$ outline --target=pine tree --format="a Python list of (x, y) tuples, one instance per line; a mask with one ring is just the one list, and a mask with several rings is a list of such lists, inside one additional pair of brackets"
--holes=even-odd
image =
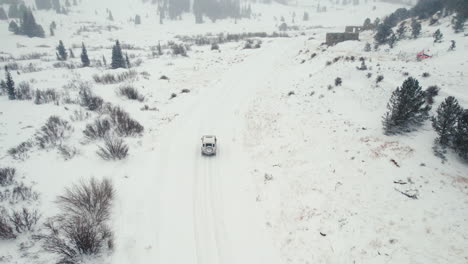
[(135, 18), (135, 23), (136, 25), (140, 25), (141, 23), (141, 19), (140, 15), (136, 15)]
[(53, 21), (52, 23), (51, 21), (50, 28), (52, 28), (54, 30), (56, 30), (57, 26), (55, 21)]
[(370, 43), (366, 43), (364, 50), (366, 52), (370, 52), (372, 48), (371, 49), (371, 44)]
[(452, 144), (455, 151), (460, 157), (466, 161), (468, 161), (468, 109), (467, 109), (463, 111), (463, 112), (459, 117), (457, 121), (457, 124), (454, 135), (454, 139)]
[(448, 146), (452, 142), (454, 138), (457, 120), (458, 120), (463, 111), (462, 107), (459, 105), (457, 100), (452, 96), (448, 96), (441, 104), (437, 109), (436, 116), (432, 118), (432, 125), (435, 130), (439, 136), (437, 140), (440, 144), (444, 146)]
[(41, 37), (41, 38), (45, 37), (45, 33), (42, 27), (43, 26), (38, 25), (31, 10), (28, 10), (23, 13), (23, 16), (21, 20), (21, 23), (18, 35), (19, 34), (25, 35), (29, 37)]
[(58, 13), (61, 13), (62, 8), (60, 2), (60, 0), (52, 0), (52, 6), (54, 10)]
[(102, 58), (104, 66), (107, 67), (107, 61), (104, 55), (103, 56)]
[(464, 30), (464, 26), (466, 19), (467, 18), (460, 13), (457, 13), (455, 17), (453, 18), (452, 22), (454, 31), (457, 33), (463, 32)]
[(73, 51), (70, 47), (69, 50), (70, 58), (75, 58), (74, 52)]
[(440, 30), (441, 29), (437, 29), (433, 34), (434, 39), (434, 43), (438, 43), (442, 42), (443, 36), (443, 35)]
[(16, 4), (11, 4), (9, 8), (8, 15), (8, 16), (10, 19), (13, 18), (20, 18), (20, 13), (18, 7), (18, 5)]
[(392, 33), (388, 40), (388, 45), (389, 43), (390, 48), (393, 48), (395, 45), (397, 41), (397, 38), (395, 34), (393, 33)]
[(53, 28), (51, 26), (50, 28), (50, 36), (55, 36), (55, 32)]
[(383, 125), (385, 134), (394, 134), (412, 131), (416, 126), (420, 126), (423, 122), (429, 118), (429, 114), (430, 106), (426, 105), (425, 93), (423, 92), (419, 83), (416, 79), (411, 77), (403, 82), (402, 86), (397, 88), (393, 93), (387, 106), (388, 112), (383, 117)]
[(126, 53), (125, 58), (127, 68), (131, 68), (130, 59), (129, 61), (128, 53)]
[(304, 12), (303, 19), (303, 21), (309, 21), (309, 13), (308, 12)]
[(19, 27), (13, 19), (9, 24), (9, 26), (8, 30), (11, 32), (16, 33), (14, 34), (19, 34), (20, 32)]
[(411, 25), (412, 30), (412, 34), (413, 38), (417, 38), (420, 35), (422, 27), (420, 22), (416, 21), (418, 20), (413, 19)]
[(56, 48), (57, 51), (56, 56), (57, 54), (57, 59), (63, 61), (67, 60), (68, 56), (66, 49), (61, 39), (59, 42), (59, 44)]
[(388, 17), (386, 18), (385, 18), (384, 22), (380, 24), (377, 28), (377, 32), (374, 38), (377, 44), (381, 45), (384, 44), (388, 43), (389, 39), (393, 33), (391, 22), (391, 21)]
[(0, 20), (8, 20), (8, 17), (3, 7), (0, 7)]
[(48, 10), (52, 8), (52, 5), (51, 0), (35, 0), (37, 9), (42, 10)]
[(372, 24), (370, 18), (366, 18), (363, 24), (363, 30), (368, 30), (372, 29)]
[(4, 80), (0, 80), (0, 95), (4, 95), (2, 94), (7, 93), (7, 85), (5, 81)]
[(449, 51), (453, 51), (456, 47), (456, 43), (455, 40), (451, 40), (451, 44), (449, 48)]
[(76, 6), (77, 6), (77, 0), (73, 0), (73, 5)]
[(113, 46), (112, 55), (112, 59), (111, 66), (113, 69), (122, 68), (126, 68), (126, 63), (122, 53), (121, 47), (119, 41), (117, 40), (115, 45)]
[(67, 7), (71, 7), (71, 2), (70, 4), (69, 0), (66, 0), (65, 5)]
[(109, 11), (108, 20), (113, 21), (114, 21), (114, 18), (111, 11)]
[(82, 51), (81, 56), (82, 66), (85, 67), (89, 67), (90, 65), (90, 61), (88, 56), (86, 47), (85, 46), (83, 42), (82, 44)]
[(397, 34), (397, 38), (400, 40), (404, 38), (404, 36), (406, 29), (406, 21), (402, 21), (404, 22), (400, 23), (398, 28), (396, 32)]
[(6, 89), (10, 100), (14, 100), (16, 99), (15, 84), (9, 71), (7, 66), (5, 66), (6, 82)]

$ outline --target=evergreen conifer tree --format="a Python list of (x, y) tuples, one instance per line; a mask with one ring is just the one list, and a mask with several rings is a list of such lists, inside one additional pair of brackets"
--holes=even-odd
[(9, 24), (9, 26), (8, 30), (11, 32), (16, 33), (14, 34), (19, 34), (19, 27), (13, 19)]
[(453, 147), (455, 151), (460, 157), (466, 161), (468, 161), (468, 109), (465, 109), (461, 115), (459, 117), (457, 121), (457, 124), (454, 135)]
[(28, 10), (23, 13), (23, 16), (21, 20), (21, 23), (18, 35), (19, 34), (25, 35), (29, 37), (41, 37), (41, 38), (45, 37), (45, 33), (42, 27), (36, 23), (34, 16), (31, 10)]
[(464, 30), (464, 26), (466, 19), (467, 18), (460, 13), (457, 13), (455, 17), (454, 17), (452, 22), (454, 31), (457, 33), (463, 32)]
[(113, 69), (122, 68), (126, 68), (126, 63), (121, 50), (120, 42), (117, 40), (115, 45), (113, 46), (112, 55), (112, 59), (111, 66)]
[(18, 5), (16, 4), (11, 4), (9, 8), (8, 15), (8, 16), (10, 19), (13, 18), (20, 18), (20, 13), (18, 7)]
[(57, 51), (56, 56), (57, 54), (57, 59), (63, 61), (67, 60), (68, 56), (66, 49), (61, 39), (59, 42), (59, 44), (56, 48)]
[(85, 67), (89, 67), (90, 65), (90, 61), (88, 56), (86, 47), (85, 46), (83, 42), (82, 44), (82, 51), (81, 56), (82, 66)]
[(443, 35), (440, 30), (441, 29), (437, 29), (433, 34), (434, 39), (434, 43), (438, 43), (442, 42), (443, 36)]
[(135, 18), (135, 24), (137, 25), (141, 24), (141, 19), (140, 15), (136, 15)]
[(416, 79), (410, 77), (403, 82), (402, 86), (397, 88), (393, 93), (387, 106), (388, 112), (383, 117), (383, 126), (386, 134), (394, 134), (412, 131), (416, 126), (420, 126), (423, 122), (429, 118), (429, 114), (430, 106), (426, 105), (426, 100), (425, 93), (423, 92), (419, 83)]
[(404, 36), (406, 29), (406, 23), (404, 20), (401, 24), (400, 22), (398, 29), (396, 31), (398, 40), (400, 40), (404, 38)]
[(436, 116), (432, 118), (432, 125), (435, 130), (439, 136), (437, 140), (440, 144), (444, 146), (448, 146), (453, 140), (455, 135), (456, 125), (459, 118), (463, 111), (457, 100), (452, 96), (448, 96), (441, 104), (437, 109)]
[(8, 20), (8, 17), (3, 7), (0, 7), (0, 20)]
[(75, 58), (75, 56), (73, 50), (70, 48), (69, 47), (69, 52), (70, 58)]
[(127, 68), (131, 68), (131, 66), (129, 58), (127, 53), (126, 52), (125, 59)]
[(102, 58), (104, 66), (107, 67), (107, 61), (104, 55), (103, 56)]
[(412, 30), (412, 34), (413, 38), (417, 38), (420, 35), (422, 26), (420, 25), (422, 24), (415, 19), (413, 19), (411, 25)]
[(6, 82), (6, 89), (10, 100), (14, 100), (16, 99), (15, 84), (9, 71), (7, 66), (5, 66)]

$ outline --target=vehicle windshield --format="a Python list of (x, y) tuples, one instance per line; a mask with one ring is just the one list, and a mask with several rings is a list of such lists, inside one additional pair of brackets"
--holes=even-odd
[(206, 147), (211, 147), (214, 145), (210, 143), (206, 143), (205, 146)]

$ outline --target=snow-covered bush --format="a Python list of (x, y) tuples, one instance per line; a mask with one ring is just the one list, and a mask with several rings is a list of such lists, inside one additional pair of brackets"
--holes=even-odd
[(14, 182), (14, 178), (16, 173), (16, 170), (13, 168), (6, 167), (8, 168), (0, 168), (0, 186), (6, 186), (10, 185)]
[(379, 82), (383, 81), (384, 77), (383, 75), (378, 75), (376, 79), (376, 84), (381, 83)]
[(98, 254), (105, 250), (111, 250), (113, 243), (113, 234), (108, 224), (110, 213), (111, 205), (114, 198), (114, 189), (110, 181), (106, 179), (99, 181), (92, 179), (88, 182), (83, 182), (68, 189), (63, 196), (58, 197), (57, 202), (61, 210), (58, 215), (47, 220), (45, 225), (47, 233), (41, 236), (44, 249), (60, 256), (60, 263), (76, 263), (82, 255), (93, 255)]
[(24, 207), (20, 210), (13, 210), (11, 214), (9, 215), (9, 219), (12, 225), (14, 226), (15, 230), (18, 234), (29, 231), (33, 231), (35, 226), (38, 222), (40, 218), (40, 215), (37, 210), (33, 209), (29, 209), (25, 207)]
[(121, 108), (117, 106), (108, 106), (105, 111), (109, 114), (110, 120), (118, 136), (132, 136), (139, 135), (143, 132), (144, 128), (139, 122), (131, 118), (128, 113)]
[(8, 216), (8, 212), (2, 207), (0, 207), (0, 239), (15, 239), (16, 237), (13, 227), (10, 222)]
[(70, 135), (73, 130), (71, 126), (68, 121), (64, 120), (57, 116), (51, 116), (47, 121), (41, 128), (39, 132), (35, 136), (38, 146), (42, 148), (53, 147), (61, 145), (63, 140), (70, 136)]
[(138, 74), (137, 72), (133, 70), (129, 70), (121, 73), (114, 74), (110, 73), (106, 73), (102, 75), (93, 75), (93, 78), (96, 83), (107, 84), (114, 84), (122, 82), (130, 79), (134, 79), (136, 78)]
[(440, 90), (441, 89), (437, 86), (430, 86), (425, 90), (426, 100), (427, 104), (432, 105), (434, 102), (434, 97), (437, 96)]
[(423, 122), (429, 118), (429, 114), (430, 106), (426, 105), (425, 95), (416, 79), (411, 77), (403, 82), (402, 86), (397, 88), (393, 93), (387, 106), (388, 112), (383, 117), (383, 126), (385, 134), (394, 134), (412, 131), (415, 127), (420, 126)]
[(20, 82), (17, 87), (15, 92), (16, 94), (16, 99), (19, 100), (30, 100), (33, 98), (33, 94), (32, 89), (29, 83), (24, 81), (22, 82)]
[(100, 110), (104, 103), (104, 101), (101, 97), (93, 95), (90, 88), (87, 86), (82, 86), (80, 89), (79, 93), (80, 105), (86, 108), (91, 111), (93, 111)]
[(29, 141), (26, 141), (21, 143), (17, 146), (9, 149), (8, 152), (9, 155), (12, 156), (13, 159), (22, 160), (26, 159), (28, 156), (28, 152), (32, 149), (33, 145), (33, 142)]
[(335, 86), (341, 86), (342, 84), (342, 78), (338, 77), (335, 79)]
[(128, 150), (129, 150), (128, 146), (123, 140), (123, 139), (115, 137), (106, 137), (105, 139), (104, 146), (100, 146), (98, 151), (97, 152), (98, 155), (105, 160), (120, 160), (125, 159), (128, 155)]
[(107, 119), (96, 119), (92, 124), (88, 124), (83, 132), (86, 138), (92, 140), (105, 138), (109, 133), (111, 130), (111, 122)]
[(145, 97), (139, 93), (137, 89), (134, 86), (130, 85), (124, 85), (126, 86), (121, 86), (118, 91), (119, 95), (123, 96), (131, 100), (137, 100), (141, 102), (144, 101)]
[(54, 89), (50, 89), (42, 90), (36, 89), (34, 93), (34, 103), (37, 104), (44, 104), (48, 103), (53, 102), (58, 105), (60, 97), (59, 93), (55, 90)]

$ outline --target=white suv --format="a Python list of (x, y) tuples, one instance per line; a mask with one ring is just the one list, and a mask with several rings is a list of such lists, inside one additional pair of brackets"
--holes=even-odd
[(204, 135), (206, 136), (202, 136), (201, 140), (202, 142), (201, 151), (202, 155), (216, 155), (217, 147), (217, 140), (216, 136), (210, 135)]

